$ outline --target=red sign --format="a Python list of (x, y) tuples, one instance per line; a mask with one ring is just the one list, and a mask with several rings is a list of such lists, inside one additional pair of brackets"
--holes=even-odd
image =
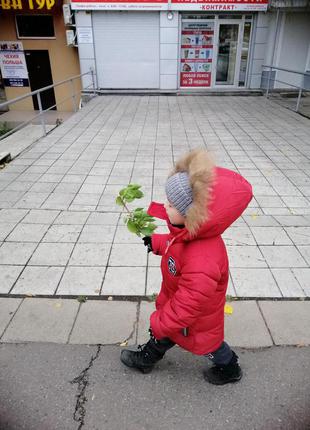
[[(168, 0), (71, 0), (72, 9), (77, 10), (102, 10), (107, 9), (122, 10), (126, 9), (137, 10), (142, 9), (165, 10), (194, 10), (199, 11), (203, 10), (234, 11), (263, 11), (267, 10), (268, 0), (171, 0), (171, 2)], [(0, 0), (1, 1), (10, 1), (8, 0)], [(43, 0), (34, 0), (37, 1), (45, 1)], [(53, 0), (45, 0), (52, 2)]]
[(185, 73), (181, 72), (180, 86), (183, 87), (209, 87), (211, 84), (211, 73), (195, 73), (197, 72), (191, 73)]
[(214, 37), (214, 22), (183, 22), (181, 35), (182, 39), (181, 44), (181, 48), (180, 87), (209, 87), (211, 84), (211, 77)]

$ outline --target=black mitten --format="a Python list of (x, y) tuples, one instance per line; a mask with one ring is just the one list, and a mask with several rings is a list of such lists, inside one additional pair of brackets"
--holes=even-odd
[(148, 253), (152, 251), (153, 251), (152, 245), (152, 241), (150, 236), (146, 236), (142, 238), (142, 239), (144, 243), (144, 244), (147, 248)]

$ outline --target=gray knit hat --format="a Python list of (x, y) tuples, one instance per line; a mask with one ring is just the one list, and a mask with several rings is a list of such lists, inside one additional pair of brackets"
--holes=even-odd
[(167, 198), (170, 203), (180, 212), (182, 216), (185, 216), (186, 212), (189, 208), (193, 201), (192, 189), (190, 183), (188, 174), (185, 172), (179, 172), (168, 178), (165, 186)]

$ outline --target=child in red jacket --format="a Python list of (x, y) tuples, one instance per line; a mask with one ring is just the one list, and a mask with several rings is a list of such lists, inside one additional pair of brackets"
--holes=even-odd
[(248, 205), (252, 197), (252, 186), (237, 173), (220, 167), (215, 167), (205, 150), (194, 150), (177, 162), (174, 170), (166, 183), (167, 205), (152, 202), (148, 211), (150, 215), (166, 220), (170, 233), (166, 234), (153, 234), (151, 238), (143, 238), (150, 251), (161, 256), (162, 286), (156, 301), (156, 310), (150, 317), (150, 340), (144, 345), (138, 347), (138, 351), (122, 350), (121, 361), (127, 366), (136, 368), (146, 373), (152, 370), (156, 362), (163, 358), (166, 351), (176, 344), (197, 355), (205, 355), (215, 364), (205, 372), (205, 379), (214, 384), (220, 385), (241, 380), (242, 372), (238, 362), (238, 357), (224, 340), (224, 308), (229, 275), (229, 267), (226, 248), (221, 235), (242, 213)]

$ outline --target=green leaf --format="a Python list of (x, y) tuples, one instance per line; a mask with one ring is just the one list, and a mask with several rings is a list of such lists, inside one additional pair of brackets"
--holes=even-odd
[(146, 236), (151, 236), (153, 233), (156, 227), (155, 228), (153, 227), (148, 226), (146, 227), (145, 227), (141, 229), (141, 233)]
[(123, 201), (121, 197), (119, 195), (116, 199), (116, 201), (115, 201), (117, 205), (123, 206)]
[(143, 197), (144, 195), (142, 191), (138, 190), (136, 190), (135, 193), (135, 198), (139, 199)]
[(138, 189), (137, 190), (141, 188), (141, 185), (137, 184), (130, 184), (129, 183), (128, 188), (134, 189)]
[(129, 221), (128, 219), (127, 226), (128, 230), (133, 233), (137, 234), (138, 232), (137, 226), (136, 226), (134, 222), (130, 219)]

